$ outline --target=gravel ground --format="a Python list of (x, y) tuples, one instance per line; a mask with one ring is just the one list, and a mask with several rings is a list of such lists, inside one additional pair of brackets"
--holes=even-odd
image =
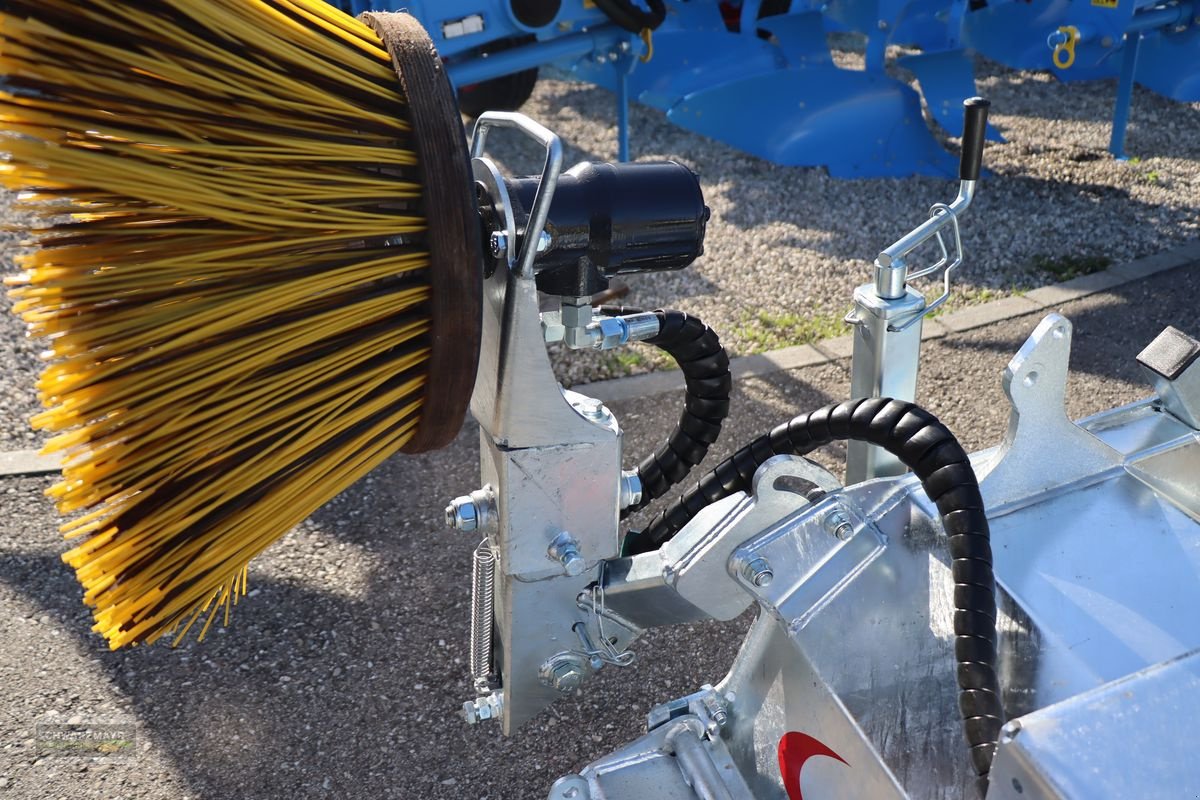
[[(627, 671), (604, 670), (583, 692), (538, 717), (514, 738), (504, 739), (490, 726), (465, 727), (453, 714), (468, 692), (466, 659), (470, 542), (446, 533), (439, 518), (445, 499), (477, 485), (477, 432), (470, 425), (448, 449), (427, 456), (392, 459), (269, 550), (252, 568), (253, 598), (238, 608), (230, 629), (216, 629), (205, 643), (110, 653), (89, 629), (74, 578), (57, 557), (62, 548), (42, 492), (49, 479), (0, 479), (0, 686), (0, 797), (87, 800), (180, 800), (184, 798), (406, 798), (542, 798), (553, 780), (638, 735), (649, 707), (718, 679), (728, 667), (750, 618), (652, 632), (637, 643), (638, 663)], [(1200, 267), (1192, 266), (1065, 306), (1076, 327), (1068, 411), (1076, 417), (1146, 396), (1132, 356), (1167, 323), (1195, 330)], [(973, 449), (996, 443), (1008, 418), (998, 373), (1038, 320), (1029, 316), (927, 343), (920, 396)], [(738, 383), (731, 420), (711, 456), (719, 459), (776, 422), (848, 393), (847, 365), (844, 361)], [(127, 756), (91, 760), (44, 755), (37, 747), (37, 722), (75, 719), (136, 725), (134, 744)], [(675, 418), (677, 398), (658, 396), (614, 404), (634, 456), (656, 445)], [(833, 467), (840, 455), (830, 449), (817, 457)]]
[[(28, 417), (40, 409), (34, 388), (40, 368), (37, 343), (26, 336), (23, 323), (10, 312), (11, 301), (5, 292), (0, 291), (0, 373), (4, 376), (0, 383), (0, 450), (12, 450), (27, 449), (38, 445), (45, 438), (32, 430), (28, 424)], [(12, 193), (0, 189), (0, 234), (0, 280), (14, 271), (12, 259), (22, 237), (11, 227), (23, 224), (23, 218), (11, 206)]]

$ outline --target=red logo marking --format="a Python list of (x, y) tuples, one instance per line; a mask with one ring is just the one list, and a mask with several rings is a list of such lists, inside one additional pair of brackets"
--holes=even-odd
[(819, 740), (800, 732), (787, 732), (780, 740), (778, 748), (779, 763), (785, 789), (789, 800), (804, 800), (801, 785), (801, 771), (806, 761), (815, 756), (824, 756), (829, 757), (849, 766), (843, 758)]

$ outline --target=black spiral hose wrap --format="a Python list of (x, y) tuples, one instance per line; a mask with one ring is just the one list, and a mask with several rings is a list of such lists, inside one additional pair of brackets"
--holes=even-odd
[(954, 589), (954, 623), (959, 703), (974, 769), (979, 776), (988, 774), (1004, 717), (996, 669), (997, 649), (995, 589), (989, 527), (978, 483), (967, 454), (952, 433), (935, 416), (912, 403), (885, 398), (865, 398), (830, 405), (782, 424), (726, 459), (653, 520), (645, 531), (632, 535), (625, 549), (632, 554), (655, 550), (672, 537), (704, 507), (735, 492), (749, 490), (755, 470), (774, 455), (803, 455), (835, 440), (858, 440), (881, 446), (900, 459), (918, 477), (931, 501), (936, 505), (949, 543)]
[[(655, 453), (645, 458), (636, 468), (643, 492), (640, 500), (622, 511), (622, 517), (637, 511), (668, 492), (670, 488), (682, 481), (705, 457), (711, 444), (716, 441), (729, 410), (729, 398), (732, 386), (728, 357), (716, 333), (698, 318), (679, 311), (655, 310), (660, 326), (657, 336), (642, 341), (668, 353), (677, 363), (685, 378), (686, 394), (684, 409), (675, 428), (664, 445)], [(636, 313), (626, 308), (603, 308), (603, 312)]]

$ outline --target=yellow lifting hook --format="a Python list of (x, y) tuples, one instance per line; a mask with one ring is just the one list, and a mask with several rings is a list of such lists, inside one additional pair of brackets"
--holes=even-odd
[(1074, 26), (1063, 26), (1058, 28), (1058, 32), (1066, 37), (1055, 45), (1052, 56), (1055, 66), (1061, 69), (1071, 68), (1075, 60), (1075, 46), (1080, 37), (1078, 28)]
[(654, 51), (652, 38), (653, 32), (651, 28), (644, 28), (640, 31), (639, 36), (645, 45), (646, 49), (644, 54), (640, 56), (641, 63), (647, 63), (652, 59)]

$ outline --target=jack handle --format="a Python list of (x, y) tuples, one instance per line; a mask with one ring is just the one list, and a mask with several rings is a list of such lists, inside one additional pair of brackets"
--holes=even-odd
[[(875, 261), (875, 292), (878, 297), (887, 301), (905, 297), (908, 282), (940, 271), (943, 275), (943, 294), (911, 318), (892, 325), (891, 330), (903, 330), (945, 302), (950, 294), (950, 272), (962, 263), (963, 255), (958, 219), (971, 203), (980, 173), (990, 102), (982, 98), (974, 97), (964, 101), (964, 130), (959, 172), (960, 184), (958, 195), (950, 205), (943, 203), (934, 204), (926, 221), (878, 254)], [(941, 258), (935, 263), (910, 272), (907, 261), (909, 254), (930, 239), (936, 239), (941, 251)], [(954, 247), (952, 256), (943, 236), (943, 228), (951, 228)]]
[(977, 181), (980, 175), (990, 101), (980, 97), (973, 97), (964, 101), (964, 124), (959, 174), (960, 180), (967, 181)]

